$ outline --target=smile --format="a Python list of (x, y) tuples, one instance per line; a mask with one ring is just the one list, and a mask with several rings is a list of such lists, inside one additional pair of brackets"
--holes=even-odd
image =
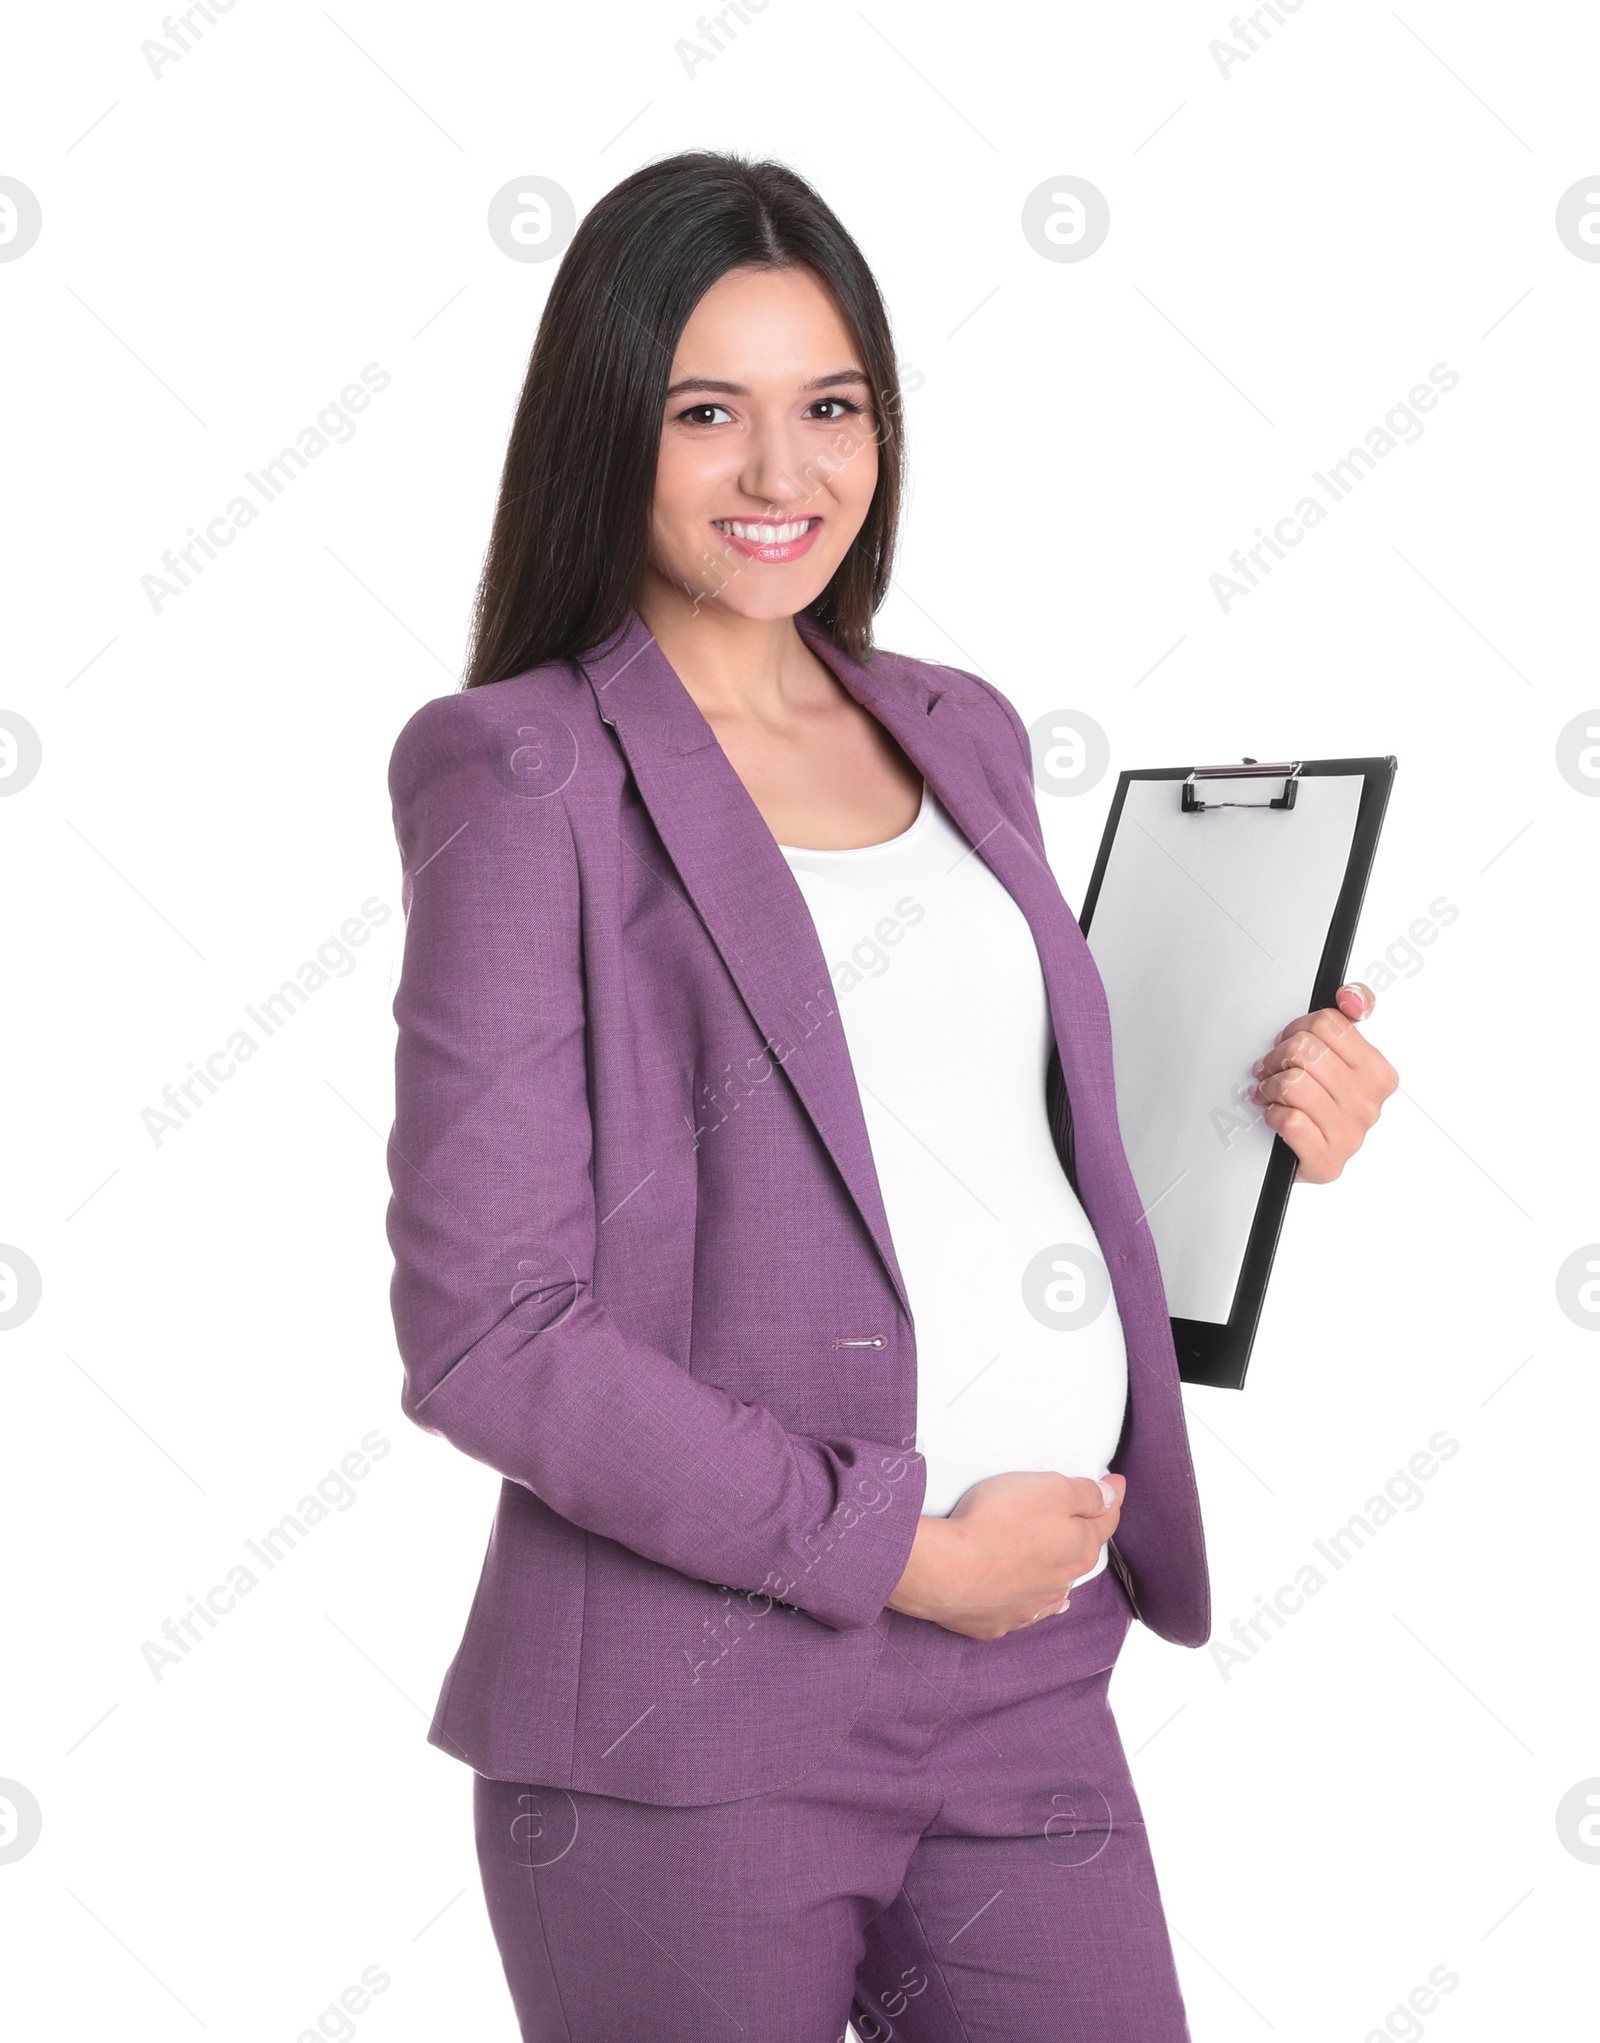
[(716, 530), (746, 557), (771, 563), (782, 562), (798, 558), (809, 549), (823, 521), (820, 517), (808, 517), (780, 523), (734, 519), (721, 519), (712, 521)]

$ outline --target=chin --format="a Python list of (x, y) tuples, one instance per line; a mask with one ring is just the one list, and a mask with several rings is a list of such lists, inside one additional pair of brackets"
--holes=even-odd
[(758, 600), (728, 602), (726, 593), (718, 600), (721, 608), (751, 621), (768, 622), (788, 618), (806, 609), (827, 584), (819, 583), (814, 586), (808, 584), (785, 593), (774, 590)]
[(790, 578), (782, 583), (774, 578), (764, 590), (740, 585), (747, 579), (741, 575), (718, 589), (700, 592), (695, 599), (701, 608), (715, 609), (755, 622), (768, 622), (790, 617), (806, 609), (823, 591), (835, 570), (830, 567), (824, 574)]

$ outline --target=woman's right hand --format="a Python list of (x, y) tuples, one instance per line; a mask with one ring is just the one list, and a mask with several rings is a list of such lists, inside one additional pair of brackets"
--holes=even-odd
[(1116, 1531), (1127, 1480), (1116, 1473), (1094, 1481), (1050, 1472), (1007, 1472), (980, 1480), (963, 1493), (948, 1517), (922, 1516), (908, 1562), (887, 1606), (972, 1638), (992, 1640), (1059, 1610), (1073, 1583), (1096, 1565), (1102, 1547)]

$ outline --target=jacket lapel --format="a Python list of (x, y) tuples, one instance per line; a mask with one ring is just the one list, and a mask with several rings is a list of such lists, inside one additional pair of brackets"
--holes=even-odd
[(642, 800), (686, 893), (709, 933), (775, 1062), (781, 1063), (852, 1198), (908, 1315), (910, 1307), (884, 1213), (861, 1103), (828, 970), (808, 907), (774, 837), (701, 712), (636, 610), (619, 640), (579, 661), (593, 686), (601, 715), (614, 728)]

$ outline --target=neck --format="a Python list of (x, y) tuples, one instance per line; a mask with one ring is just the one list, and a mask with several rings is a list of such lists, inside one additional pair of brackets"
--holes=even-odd
[(634, 606), (702, 714), (712, 723), (720, 718), (782, 721), (799, 697), (815, 686), (816, 661), (789, 615), (770, 619), (748, 618), (726, 609), (713, 598), (697, 600), (647, 568)]

